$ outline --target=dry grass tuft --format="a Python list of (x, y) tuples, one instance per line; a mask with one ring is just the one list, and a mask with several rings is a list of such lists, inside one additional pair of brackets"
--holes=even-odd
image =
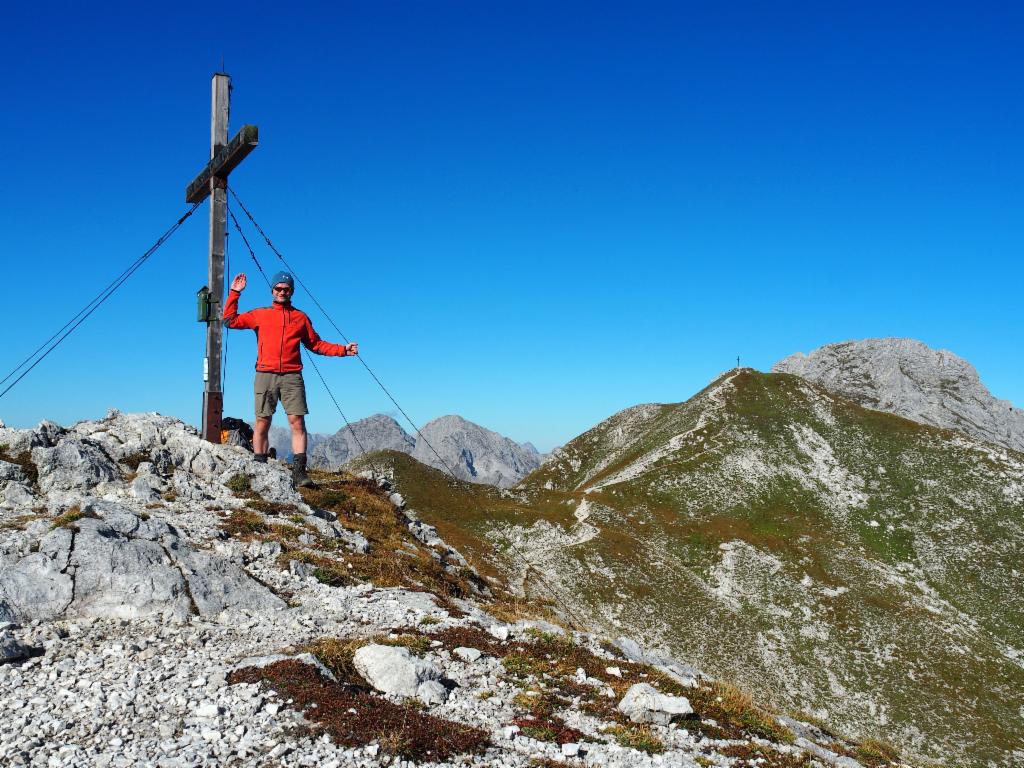
[(647, 727), (643, 726), (619, 724), (608, 728), (604, 731), (613, 737), (620, 746), (634, 749), (651, 754), (656, 754), (665, 751), (665, 744)]
[(365, 684), (361, 677), (354, 667), (353, 659), (356, 651), (368, 642), (363, 639), (343, 639), (327, 637), (322, 637), (300, 648), (300, 651), (311, 653), (333, 673), (339, 682), (357, 686)]
[(249, 539), (269, 531), (269, 525), (259, 514), (245, 510), (233, 510), (225, 521), (220, 522), (220, 528), (229, 536), (240, 539)]
[(34, 514), (23, 514), (8, 519), (0, 523), (0, 530), (22, 530), (30, 523), (40, 518), (40, 515)]
[(223, 484), (237, 496), (251, 492), (251, 480), (246, 474), (236, 474), (229, 479)]
[(898, 762), (900, 758), (900, 751), (890, 743), (878, 739), (870, 738), (862, 741), (856, 746), (855, 751), (856, 758), (870, 768), (880, 768)]
[(52, 527), (55, 529), (61, 527), (76, 528), (75, 524), (79, 519), (88, 518), (98, 519), (98, 515), (92, 512), (83, 512), (78, 505), (71, 507), (53, 520)]
[(406, 648), (413, 654), (421, 656), (430, 650), (431, 646), (431, 638), (425, 635), (413, 634), (402, 634), (397, 636), (379, 635), (374, 638), (373, 642), (378, 644)]
[[(297, 514), (299, 511), (297, 506), (288, 503), (267, 501), (260, 498), (250, 498), (245, 502), (246, 506), (257, 511), (267, 515), (271, 515), (288, 516)], [(299, 520), (302, 520), (301, 515)]]
[(688, 696), (698, 718), (714, 720), (717, 725), (713, 726), (699, 721), (693, 723), (694, 729), (714, 738), (741, 738), (744, 734), (755, 736), (779, 743), (790, 744), (795, 740), (794, 734), (780, 723), (772, 712), (758, 705), (749, 694), (726, 682), (716, 681), (708, 685), (703, 684), (697, 688), (687, 689), (682, 695)]

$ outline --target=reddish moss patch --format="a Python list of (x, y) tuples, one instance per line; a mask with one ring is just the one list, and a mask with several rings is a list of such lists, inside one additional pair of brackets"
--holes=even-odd
[(333, 682), (324, 678), (313, 668), (301, 662), (288, 660), (260, 668), (246, 668), (232, 672), (227, 679), (230, 684), (259, 683), (275, 690), (282, 699), (292, 699), (294, 707), (302, 712), (306, 718), (322, 726), (336, 743), (347, 748), (377, 742), (384, 751), (408, 760), (445, 760), (459, 754), (480, 752), (488, 745), (488, 736), (481, 730), (422, 713), (412, 706), (401, 706), (376, 696), (364, 689)]
[(296, 505), (287, 503), (266, 501), (260, 498), (251, 498), (246, 501), (246, 506), (264, 514), (271, 515), (280, 515), (284, 516), (298, 513), (299, 509)]
[(234, 538), (246, 539), (265, 533), (269, 530), (269, 525), (259, 514), (245, 510), (235, 510), (220, 524), (220, 528), (228, 535)]
[(470, 647), (500, 658), (511, 651), (511, 644), (507, 641), (501, 641), (484, 631), (475, 627), (464, 626), (450, 627), (431, 634), (432, 638), (441, 641), (446, 649), (451, 650), (458, 647)]
[(752, 744), (734, 744), (717, 749), (719, 753), (738, 760), (733, 765), (737, 768), (804, 768), (812, 763), (810, 758), (806, 753), (792, 754), (783, 753)]

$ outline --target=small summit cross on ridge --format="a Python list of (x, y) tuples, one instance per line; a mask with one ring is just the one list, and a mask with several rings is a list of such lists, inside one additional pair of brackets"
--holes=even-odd
[(221, 302), (224, 291), (224, 272), (227, 208), (227, 177), (258, 144), (258, 128), (254, 125), (244, 125), (232, 139), (228, 142), (228, 127), (231, 85), (229, 75), (218, 71), (212, 79), (211, 134), (210, 161), (186, 188), (186, 202), (195, 204), (211, 196), (210, 215), (208, 284), (201, 293), (199, 319), (207, 324), (206, 350), (203, 369), (204, 385), (201, 435), (209, 442), (220, 443), (223, 405), (222, 374), (222, 341)]

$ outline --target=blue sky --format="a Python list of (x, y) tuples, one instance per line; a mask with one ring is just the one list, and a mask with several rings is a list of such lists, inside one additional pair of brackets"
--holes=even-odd
[[(6, 9), (3, 35), (0, 210), (9, 318), (2, 348), (5, 373), (62, 324), (184, 212), (183, 190), (209, 154), (209, 81), (223, 58), (233, 80), (232, 133), (246, 121), (260, 125), (261, 145), (232, 176), (232, 185), (407, 411), (419, 422), (451, 412), (546, 450), (632, 403), (685, 400), (736, 360), (764, 370), (784, 355), (851, 338), (909, 335), (974, 362), (992, 393), (1024, 406), (1020, 300), (1022, 277), (1024, 10), (1012, 3), (383, 3), (106, 5), (23, 4)], [(0, 402), (0, 416), (10, 425), (95, 418), (109, 407), (166, 412), (196, 423), (200, 411), (203, 327), (194, 321), (194, 293), (206, 281), (206, 207), (88, 321)], [(354, 360), (324, 359), (322, 367), (350, 419), (392, 410), (393, 406)], [(225, 413), (249, 417), (255, 344), (251, 332), (230, 333)], [(311, 430), (335, 431), (341, 419), (310, 371)], [(239, 238), (229, 238), (231, 268), (256, 275)], [(296, 299), (326, 339), (336, 336), (301, 291)], [(242, 307), (268, 303), (255, 280)], [(260, 247), (267, 269), (277, 261)]]

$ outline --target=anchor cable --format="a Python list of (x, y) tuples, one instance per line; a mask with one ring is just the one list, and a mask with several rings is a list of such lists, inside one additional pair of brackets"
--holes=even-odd
[(134, 261), (63, 326), (6, 375), (0, 382), (1, 385), (8, 380), (31, 360), (37, 358), (25, 370), (0, 393), (0, 399), (4, 396), (71, 334), (148, 260), (201, 205), (202, 201), (196, 203), (156, 240), (152, 246)]

